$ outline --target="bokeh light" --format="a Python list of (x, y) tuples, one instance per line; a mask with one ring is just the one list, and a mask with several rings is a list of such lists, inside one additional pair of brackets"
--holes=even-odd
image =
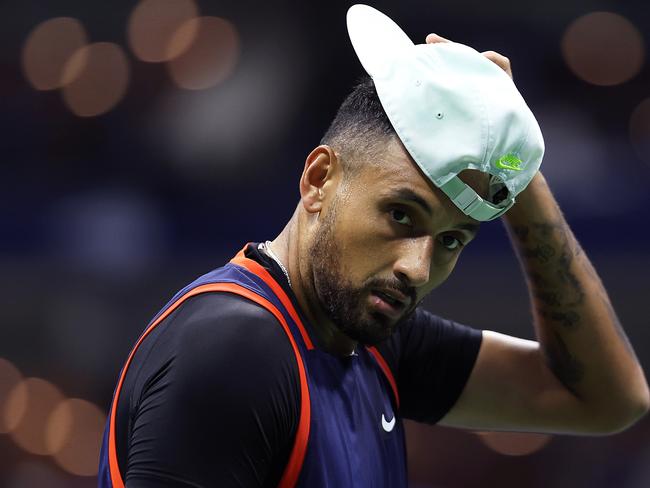
[[(10, 392), (22, 381), (22, 376), (19, 370), (8, 360), (0, 358), (0, 433), (7, 433), (16, 425), (25, 409), (20, 408), (20, 412), (14, 413), (11, 425), (5, 415)], [(23, 406), (25, 402), (21, 402)]]
[(644, 45), (641, 33), (629, 20), (618, 14), (607, 12), (594, 12), (578, 18), (567, 28), (561, 43), (562, 54), (568, 66), (575, 75), (586, 82), (602, 86), (608, 86), (620, 84), (634, 77), (641, 69), (644, 58)]
[(630, 137), (635, 150), (640, 158), (650, 165), (650, 97), (640, 103), (634, 110), (630, 118)]
[(30, 32), (22, 50), (22, 66), (24, 74), (31, 85), (38, 90), (50, 90), (60, 88), (67, 82), (71, 82), (74, 78), (69, 76), (64, 80), (63, 74), (65, 65), (71, 56), (87, 43), (87, 37), (84, 27), (77, 19), (66, 17), (57, 17), (41, 23)]
[[(159, 62), (171, 60), (181, 54), (189, 47), (196, 36), (196, 29), (186, 31), (183, 39), (178, 39), (175, 43), (170, 44), (175, 32), (187, 21), (198, 16), (198, 9), (194, 0), (142, 0), (133, 10), (128, 23), (128, 40), (134, 55), (145, 62)], [(199, 27), (195, 23), (193, 27)]]
[(86, 117), (99, 115), (112, 109), (123, 97), (126, 91), (129, 79), (129, 66), (126, 56), (121, 47), (114, 43), (100, 42), (88, 45), (75, 52), (65, 65), (64, 74), (65, 79), (72, 73), (79, 73), (74, 80), (63, 88), (63, 97), (66, 104), (72, 112), (79, 116)]
[(27, 378), (13, 388), (8, 397), (5, 418), (12, 428), (11, 435), (15, 442), (26, 451), (40, 455), (50, 454), (46, 442), (45, 432), (48, 416), (64, 397), (56, 386), (45, 380), (37, 378)]
[(282, 144), (297, 114), (302, 110), (307, 82), (305, 75), (314, 61), (305, 50), (292, 24), (275, 22), (272, 29), (283, 32), (272, 44), (263, 40), (271, 36), (270, 27), (258, 32), (261, 39), (246, 46), (246, 55), (241, 57), (231, 77), (215, 89), (199, 91), (179, 90), (168, 91), (157, 111), (151, 116), (151, 146), (170, 159), (185, 176), (197, 181), (207, 181), (217, 177), (222, 183), (227, 178), (240, 182), (242, 177), (242, 162), (246, 161), (246, 171), (265, 171), (263, 154)]
[(10, 433), (20, 424), (27, 411), (28, 397), (28, 392), (27, 387), (24, 381), (20, 381), (10, 390), (4, 401), (3, 418), (3, 424), (5, 427), (5, 431)]
[(518, 456), (528, 455), (540, 450), (550, 442), (552, 435), (543, 434), (510, 432), (476, 432), (479, 439), (487, 446), (491, 449), (503, 455)]
[(96, 475), (102, 436), (106, 416), (96, 405), (81, 399), (65, 399), (52, 412), (47, 420), (46, 435), (46, 445), (48, 450), (61, 467), (72, 474), (83, 476), (91, 476)]
[(178, 86), (186, 89), (197, 90), (209, 88), (219, 83), (228, 77), (233, 71), (239, 55), (239, 37), (233, 24), (225, 19), (217, 17), (198, 17), (185, 22), (175, 33), (168, 48), (173, 52), (177, 51), (177, 46), (185, 46), (190, 38), (195, 37), (189, 48), (181, 55), (170, 61), (167, 65), (172, 79)]

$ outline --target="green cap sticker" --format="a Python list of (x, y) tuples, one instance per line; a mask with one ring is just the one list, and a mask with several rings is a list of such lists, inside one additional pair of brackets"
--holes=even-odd
[(513, 154), (510, 153), (503, 156), (496, 161), (495, 165), (497, 168), (516, 171), (523, 171), (522, 164), (522, 160)]

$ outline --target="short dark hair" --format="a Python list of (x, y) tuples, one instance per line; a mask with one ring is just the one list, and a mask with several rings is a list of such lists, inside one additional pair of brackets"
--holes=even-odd
[(347, 174), (354, 174), (361, 167), (359, 163), (372, 162), (382, 149), (382, 145), (392, 136), (396, 133), (381, 104), (373, 80), (368, 76), (364, 76), (358, 82), (339, 108), (336, 115), (320, 143), (328, 145), (341, 155), (343, 166)]

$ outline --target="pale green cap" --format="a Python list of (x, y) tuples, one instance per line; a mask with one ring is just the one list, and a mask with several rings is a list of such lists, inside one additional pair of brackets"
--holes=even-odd
[[(510, 77), (499, 67), (472, 48), (458, 43), (414, 44), (390, 18), (373, 8), (365, 5), (354, 5), (348, 10), (347, 22), (350, 39), (362, 65), (373, 80), (381, 103), (398, 136), (423, 173), (467, 215), (479, 221), (491, 220), (503, 214), (515, 202), (515, 196), (527, 186), (540, 167), (544, 152), (544, 141), (537, 121)], [(491, 175), (490, 198), (505, 186), (508, 194), (499, 202), (491, 202), (482, 198), (456, 175), (466, 169), (475, 169)]]

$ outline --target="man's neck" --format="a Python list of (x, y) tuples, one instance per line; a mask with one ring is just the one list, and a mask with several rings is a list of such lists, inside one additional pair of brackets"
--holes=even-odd
[(299, 239), (300, 234), (298, 230), (297, 215), (295, 214), (282, 231), (271, 243), (272, 250), (288, 271), (292, 290), (302, 311), (309, 321), (312, 329), (316, 335), (316, 341), (320, 348), (334, 355), (341, 356), (348, 356), (354, 353), (357, 343), (342, 333), (334, 323), (329, 319), (319, 303), (313, 283), (309, 276), (310, 271), (308, 249), (304, 249)]

